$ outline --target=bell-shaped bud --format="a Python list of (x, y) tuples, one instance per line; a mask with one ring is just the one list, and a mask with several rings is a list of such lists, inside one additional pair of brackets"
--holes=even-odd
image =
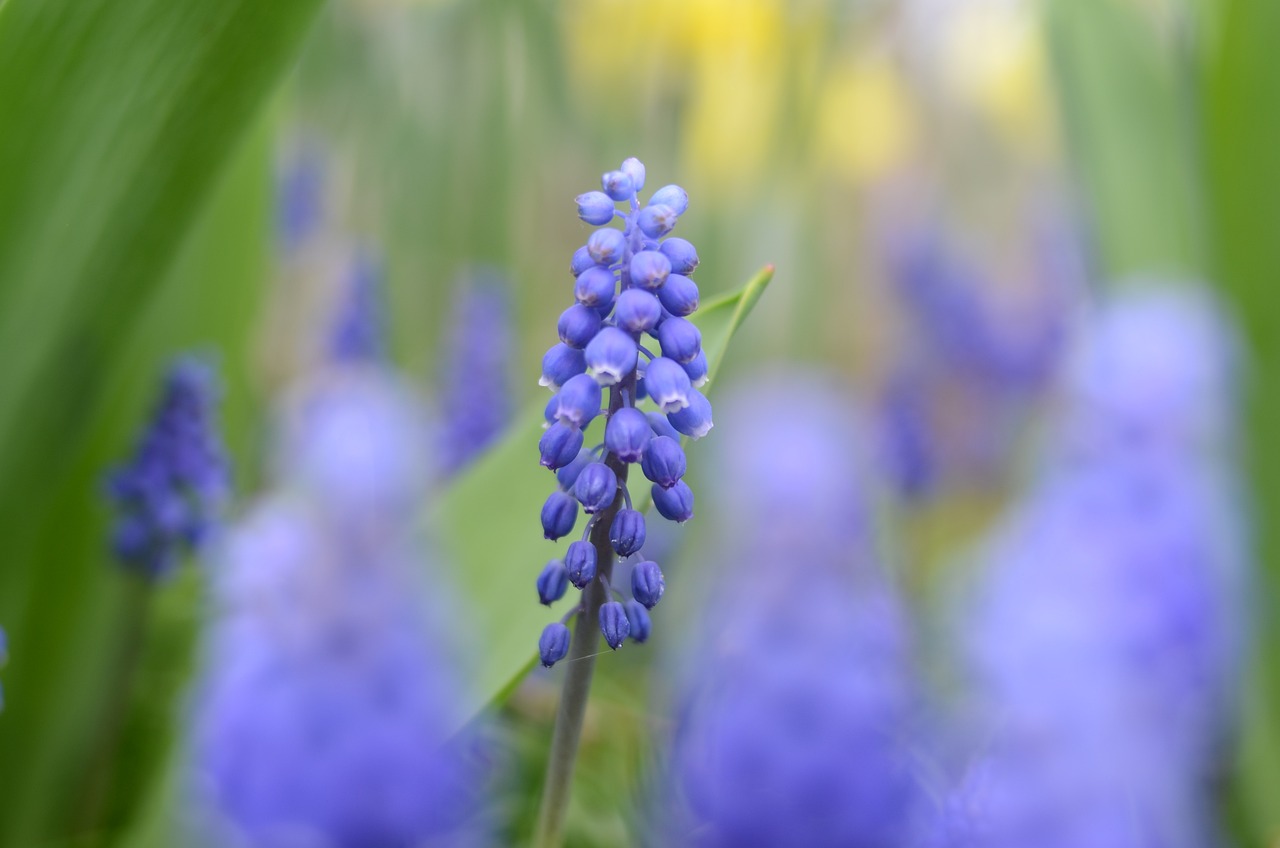
[(673, 315), (680, 317), (685, 317), (696, 311), (699, 305), (699, 291), (696, 284), (689, 278), (683, 275), (673, 273), (668, 276), (665, 285), (659, 290), (658, 296), (662, 306)]
[(710, 403), (703, 394), (692, 387), (689, 392), (689, 406), (677, 412), (668, 415), (668, 419), (674, 428), (683, 434), (696, 440), (706, 435), (713, 428), (712, 408)]
[(651, 634), (651, 620), (648, 612), (643, 605), (635, 600), (629, 600), (623, 605), (629, 623), (629, 638), (636, 643), (645, 643)]
[(655, 358), (648, 364), (645, 374), (645, 384), (648, 394), (663, 413), (671, 413), (679, 411), (689, 405), (690, 380), (683, 366), (671, 359), (664, 356)]
[(582, 447), (583, 433), (578, 427), (560, 420), (546, 430), (539, 442), (540, 464), (544, 467), (554, 470), (564, 467), (575, 459)]
[(599, 383), (588, 374), (578, 374), (566, 381), (556, 396), (557, 404), (555, 416), (558, 421), (574, 425), (580, 428), (585, 428), (601, 410), (602, 393)]
[(646, 446), (653, 437), (652, 430), (644, 413), (632, 407), (623, 407), (612, 413), (606, 425), (604, 440), (607, 449), (624, 462), (633, 463), (641, 460)]
[(578, 503), (573, 497), (562, 491), (556, 491), (549, 496), (541, 511), (541, 520), (544, 531), (544, 538), (553, 541), (569, 534), (577, 521)]
[(657, 190), (651, 197), (647, 205), (651, 207), (657, 205), (664, 205), (670, 208), (676, 216), (683, 215), (688, 209), (688, 194), (682, 187), (673, 184), (665, 186)]
[(570, 632), (567, 626), (561, 622), (554, 622), (545, 628), (539, 640), (539, 651), (541, 663), (544, 667), (549, 668), (567, 656), (570, 644)]
[(556, 470), (556, 478), (561, 487), (567, 491), (572, 489), (579, 475), (583, 469), (594, 461), (594, 455), (590, 449), (582, 448), (572, 462)]
[(641, 469), (647, 479), (664, 489), (673, 487), (684, 475), (687, 467), (686, 458), (678, 440), (668, 436), (657, 436), (650, 441), (641, 462)]
[(637, 253), (632, 257), (629, 268), (629, 276), (632, 285), (652, 291), (661, 289), (671, 273), (671, 265), (669, 259), (662, 252), (651, 250), (644, 250)]
[(636, 157), (629, 157), (621, 163), (620, 170), (629, 176), (631, 180), (633, 190), (637, 192), (643, 189), (645, 183), (646, 171), (645, 166)]
[(613, 548), (619, 556), (626, 557), (638, 552), (643, 547), (646, 536), (646, 527), (644, 517), (640, 512), (630, 509), (623, 509), (618, 511), (610, 527), (610, 541)]
[(616, 201), (627, 201), (635, 194), (636, 189), (629, 174), (622, 170), (616, 170), (605, 173), (602, 177), (602, 186), (604, 194)]
[(637, 216), (636, 223), (645, 235), (655, 239), (660, 238), (670, 232), (674, 227), (679, 216), (671, 207), (661, 204), (656, 205), (649, 205), (642, 209)]
[(612, 303), (615, 294), (616, 280), (612, 271), (605, 267), (596, 264), (582, 272), (576, 279), (574, 292), (575, 298), (579, 303), (597, 309), (603, 305)]
[(662, 307), (657, 297), (650, 293), (641, 289), (632, 288), (624, 291), (617, 297), (615, 317), (618, 327), (633, 333), (646, 332), (656, 327), (662, 318)]
[(597, 574), (597, 561), (595, 547), (588, 541), (575, 541), (570, 544), (566, 552), (564, 563), (568, 579), (577, 589), (583, 589), (590, 584)]
[(541, 603), (548, 606), (559, 600), (565, 595), (568, 585), (568, 576), (564, 564), (561, 560), (553, 560), (548, 562), (538, 577), (536, 583), (539, 598)]
[(671, 424), (663, 413), (654, 411), (646, 412), (646, 417), (650, 424), (656, 435), (662, 436), (666, 436), (679, 443), (680, 435)]
[(665, 580), (661, 570), (657, 563), (652, 561), (644, 561), (637, 564), (633, 569), (631, 575), (631, 585), (633, 597), (650, 610), (658, 604), (665, 590)]
[(601, 462), (596, 462), (590, 464), (580, 472), (574, 486), (574, 493), (587, 514), (593, 514), (609, 507), (616, 497), (618, 486), (617, 476), (608, 466)]
[(628, 636), (630, 630), (628, 618), (622, 604), (617, 602), (609, 602), (602, 605), (599, 611), (599, 623), (606, 642), (612, 650), (617, 650), (624, 642)]
[(595, 231), (589, 238), (586, 245), (589, 254), (596, 264), (604, 266), (612, 266), (623, 258), (626, 247), (626, 239), (622, 231), (612, 228), (606, 228)]
[(696, 388), (703, 386), (708, 380), (708, 362), (704, 351), (700, 351), (694, 359), (687, 363), (683, 363), (682, 367), (689, 378), (692, 386)]
[(654, 506), (663, 517), (678, 523), (684, 523), (693, 517), (694, 498), (691, 489), (682, 479), (669, 488), (664, 488), (656, 484), (651, 488)]
[(681, 363), (689, 362), (697, 356), (701, 349), (701, 334), (697, 326), (684, 318), (672, 317), (665, 320), (659, 325), (656, 336), (662, 348), (662, 355)]
[(576, 199), (579, 218), (586, 223), (597, 226), (608, 224), (614, 216), (616, 208), (612, 199), (606, 193), (593, 191), (579, 195)]
[(585, 271), (597, 264), (585, 245), (578, 248), (573, 255), (571, 262), (571, 274), (576, 278)]
[(606, 386), (621, 382), (625, 377), (635, 371), (638, 357), (638, 347), (636, 341), (624, 331), (614, 327), (604, 327), (588, 345), (584, 353), (587, 366), (598, 382)]
[(695, 271), (699, 263), (697, 252), (693, 245), (687, 240), (677, 237), (672, 237), (662, 241), (660, 251), (669, 258), (673, 274), (690, 275)]
[(560, 316), (557, 327), (560, 341), (568, 346), (579, 349), (584, 348), (601, 328), (602, 320), (597, 311), (590, 306), (578, 303), (565, 310)]
[(575, 375), (584, 373), (586, 369), (584, 352), (570, 347), (562, 343), (558, 343), (547, 351), (542, 360), (542, 376), (539, 381), (539, 385), (556, 390)]

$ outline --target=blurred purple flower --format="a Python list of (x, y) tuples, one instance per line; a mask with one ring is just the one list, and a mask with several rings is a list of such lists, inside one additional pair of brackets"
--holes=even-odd
[(697, 656), (688, 658), (679, 691), (672, 756), (674, 834), (664, 844), (708, 846), (910, 846), (916, 837), (925, 795), (915, 773), (909, 736), (917, 701), (905, 615), (873, 554), (860, 472), (858, 426), (833, 385), (792, 373), (759, 382), (723, 403), (724, 417), (734, 423), (716, 466), (724, 497), (717, 515), (724, 558), (701, 609)]
[(110, 472), (107, 479), (108, 496), (117, 510), (112, 543), (114, 553), (123, 566), (153, 580), (173, 570), (182, 551), (197, 546), (212, 532), (228, 489), (228, 469), (215, 418), (218, 389), (212, 366), (194, 356), (175, 360), (165, 378), (162, 392), (149, 423), (129, 461)]
[(294, 252), (309, 238), (319, 230), (323, 218), (324, 166), (322, 154), (313, 147), (304, 146), (299, 152), (285, 159), (277, 173), (276, 203), (277, 229), (281, 243), (286, 254)]
[(386, 359), (386, 331), (382, 297), (382, 272), (368, 251), (354, 250), (346, 274), (345, 289), (338, 313), (332, 326), (329, 342), (329, 356), (336, 362), (380, 362)]
[(509, 373), (512, 351), (512, 328), (510, 312), (510, 297), (505, 279), (495, 270), (477, 269), (465, 276), (460, 283), (454, 306), (441, 378), (441, 411), (443, 415), (443, 472), (452, 474), (469, 464), (501, 435), (511, 420)]

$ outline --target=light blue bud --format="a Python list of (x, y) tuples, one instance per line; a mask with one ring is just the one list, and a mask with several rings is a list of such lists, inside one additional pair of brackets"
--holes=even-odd
[(638, 347), (636, 341), (624, 331), (615, 327), (604, 327), (585, 348), (585, 361), (590, 372), (601, 385), (609, 386), (620, 382), (637, 369)]
[(576, 199), (580, 219), (586, 223), (597, 226), (607, 224), (613, 219), (616, 207), (608, 195), (601, 192), (593, 191), (579, 195)]
[(643, 189), (645, 183), (646, 171), (645, 166), (636, 157), (629, 157), (620, 165), (620, 170), (625, 173), (630, 177), (633, 189), (636, 193)]
[(689, 406), (689, 393), (692, 386), (684, 367), (673, 360), (664, 356), (653, 359), (646, 368), (645, 381), (646, 390), (654, 402), (663, 413), (673, 413)]
[(602, 186), (606, 195), (616, 201), (627, 201), (634, 195), (636, 190), (632, 183), (631, 177), (625, 172), (621, 170), (606, 172), (602, 177)]
[(682, 187), (673, 184), (662, 187), (653, 194), (648, 202), (647, 206), (665, 205), (671, 209), (677, 217), (687, 212), (688, 204), (688, 194)]

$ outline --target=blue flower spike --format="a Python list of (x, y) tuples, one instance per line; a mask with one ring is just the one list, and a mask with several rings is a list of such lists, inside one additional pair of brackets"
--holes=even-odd
[[(563, 558), (547, 564), (536, 580), (539, 600), (546, 605), (563, 598), (568, 583), (585, 592), (598, 579), (604, 591), (584, 597), (580, 611), (597, 619), (607, 644), (615, 650), (628, 639), (640, 643), (649, 639), (652, 623), (648, 615), (665, 588), (659, 564), (643, 557), (647, 529), (641, 505), (633, 506), (627, 478), (633, 464), (647, 479), (658, 514), (680, 524), (693, 516), (694, 493), (683, 480), (687, 466), (681, 439), (704, 437), (712, 428), (712, 407), (698, 388), (706, 382), (709, 366), (698, 327), (687, 319), (699, 308), (700, 291), (691, 277), (699, 266), (698, 250), (688, 240), (670, 235), (688, 209), (688, 193), (678, 185), (664, 185), (645, 200), (638, 195), (646, 186), (647, 170), (640, 160), (628, 157), (617, 169), (602, 174), (599, 187), (576, 196), (578, 218), (595, 228), (572, 255), (573, 301), (557, 319), (557, 342), (544, 356), (540, 384), (556, 393), (545, 409), (546, 427), (539, 444), (540, 464), (554, 472), (557, 486), (541, 510), (545, 538), (556, 541), (572, 533), (580, 508), (588, 517), (581, 537), (571, 542)], [(549, 625), (540, 644), (541, 661), (548, 667), (567, 655), (570, 633), (564, 623)], [(629, 586), (609, 587), (616, 560), (636, 560)]]

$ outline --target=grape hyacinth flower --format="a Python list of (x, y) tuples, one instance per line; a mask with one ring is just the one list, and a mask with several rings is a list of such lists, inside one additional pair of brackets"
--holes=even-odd
[[(724, 553), (718, 570), (707, 576), (706, 601), (698, 613), (697, 652), (681, 651), (669, 780), (659, 799), (669, 831), (652, 844), (713, 848), (804, 845), (819, 848), (898, 848), (916, 845), (927, 807), (909, 736), (918, 700), (904, 609), (874, 555), (862, 486), (866, 475), (857, 452), (859, 427), (831, 384), (802, 375), (785, 374), (729, 398), (726, 416), (745, 425), (716, 457), (715, 470), (729, 481), (714, 512)], [(786, 442), (787, 452), (760, 450), (760, 445)]]
[(510, 299), (506, 280), (497, 270), (477, 269), (467, 274), (460, 287), (451, 322), (441, 379), (440, 405), (444, 414), (442, 468), (445, 474), (453, 475), (466, 466), (497, 439), (511, 421), (511, 409), (508, 398), (511, 326)]
[(1231, 333), (1204, 292), (1134, 292), (1115, 298), (1090, 320), (1072, 365), (1054, 460), (990, 544), (988, 571), (979, 579), (962, 642), (975, 676), (972, 767), (942, 812), (940, 845), (990, 848), (1034, 844), (1058, 848), (1191, 848), (1216, 843), (1211, 808), (1245, 645), (1241, 613), (1246, 573), (1245, 546), (1229, 461), (1233, 390)]
[(174, 569), (182, 552), (196, 549), (214, 530), (228, 490), (228, 464), (217, 432), (216, 405), (218, 390), (212, 366), (192, 356), (177, 359), (165, 377), (162, 393), (152, 418), (130, 461), (108, 474), (107, 493), (117, 510), (112, 542), (114, 554), (123, 566), (151, 580), (165, 576)]
[[(650, 634), (648, 614), (661, 592), (631, 598), (646, 610), (642, 618), (632, 608), (612, 601), (614, 561), (641, 557), (646, 534), (644, 515), (633, 509), (627, 474), (635, 464), (650, 482), (655, 503), (661, 516), (681, 523), (693, 517), (694, 495), (683, 479), (686, 463), (679, 435), (699, 439), (712, 429), (712, 406), (695, 386), (705, 384), (708, 367), (699, 329), (686, 318), (698, 309), (698, 289), (691, 277), (699, 262), (695, 248), (687, 240), (667, 236), (688, 206), (687, 192), (677, 186), (662, 187), (642, 206), (638, 197), (645, 184), (645, 167), (633, 157), (602, 177), (601, 189), (577, 197), (580, 219), (598, 227), (572, 258), (575, 302), (558, 318), (558, 341), (544, 356), (541, 383), (556, 393), (546, 412), (548, 427), (539, 444), (540, 464), (556, 472), (558, 487), (542, 507), (543, 536), (556, 540), (572, 532), (580, 505), (587, 518), (580, 541), (573, 542), (564, 561), (570, 583), (585, 592), (582, 604), (569, 612), (599, 619), (600, 630), (614, 650), (628, 637), (643, 642)], [(564, 623), (549, 625), (540, 654), (546, 666), (564, 657), (560, 642)], [(597, 416), (603, 419), (599, 441), (586, 438), (585, 432)], [(656, 562), (645, 562), (646, 568), (660, 586), (662, 577)], [(547, 599), (545, 571), (539, 582), (539, 598)]]
[(375, 260), (367, 251), (355, 250), (352, 255), (338, 312), (331, 326), (328, 350), (330, 358), (335, 362), (380, 362), (386, 358), (385, 322), (382, 298), (382, 276)]

